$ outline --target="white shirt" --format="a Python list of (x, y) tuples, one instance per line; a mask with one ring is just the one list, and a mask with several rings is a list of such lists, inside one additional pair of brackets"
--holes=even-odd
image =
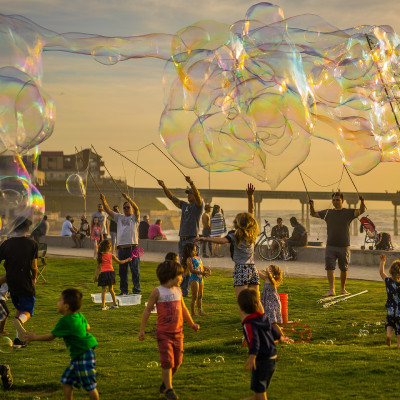
[(117, 246), (121, 245), (132, 244), (138, 244), (138, 230), (139, 222), (136, 218), (135, 214), (128, 216), (121, 214), (113, 212), (113, 218), (117, 225)]
[(62, 236), (72, 236), (72, 230), (71, 232), (72, 227), (72, 223), (68, 220), (65, 220), (62, 226), (61, 235)]

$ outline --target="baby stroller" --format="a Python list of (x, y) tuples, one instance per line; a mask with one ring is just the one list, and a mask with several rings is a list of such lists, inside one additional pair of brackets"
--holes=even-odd
[(375, 226), (373, 222), (366, 216), (367, 217), (362, 217), (360, 220), (360, 233), (363, 233), (365, 231), (364, 245), (360, 247), (362, 248), (360, 249), (366, 249), (366, 244), (370, 245), (368, 246), (369, 250), (373, 250), (379, 238), (379, 235), (375, 228)]

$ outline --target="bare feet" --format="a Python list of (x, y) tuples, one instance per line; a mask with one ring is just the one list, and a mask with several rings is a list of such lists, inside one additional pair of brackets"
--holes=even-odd
[(326, 293), (322, 296), (325, 297), (336, 296), (336, 294), (337, 293), (333, 292), (330, 291)]
[(387, 346), (391, 346), (391, 337), (389, 336), (387, 336), (385, 342)]
[(344, 289), (342, 291), (341, 289), (341, 294), (345, 295), (348, 294), (352, 294)]
[(198, 315), (201, 316), (207, 316), (208, 314), (201, 311), (199, 311)]

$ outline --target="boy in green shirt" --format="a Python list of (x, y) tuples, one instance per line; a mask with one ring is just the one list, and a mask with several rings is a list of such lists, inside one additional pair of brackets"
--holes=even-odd
[(49, 341), (53, 340), (57, 337), (64, 339), (66, 345), (70, 352), (71, 362), (64, 372), (61, 381), (63, 383), (64, 397), (67, 400), (73, 399), (73, 386), (80, 388), (81, 386), (88, 392), (90, 400), (98, 400), (99, 396), (96, 387), (96, 381), (95, 358), (94, 349), (97, 345), (97, 341), (92, 335), (87, 332), (90, 328), (84, 316), (78, 312), (82, 304), (82, 294), (79, 290), (70, 288), (63, 291), (57, 304), (58, 312), (64, 316), (60, 319), (51, 333), (41, 335), (37, 335), (33, 332), (26, 334), (26, 338), (27, 342), (36, 341)]

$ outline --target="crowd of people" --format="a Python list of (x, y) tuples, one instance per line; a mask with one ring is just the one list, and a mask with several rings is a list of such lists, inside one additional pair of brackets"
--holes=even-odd
[[(254, 250), (259, 228), (254, 216), (254, 186), (250, 183), (246, 189), (248, 207), (246, 212), (238, 213), (233, 222), (233, 230), (227, 232), (223, 211), (219, 205), (205, 206), (199, 191), (190, 177), (185, 177), (189, 186), (186, 191), (187, 201), (179, 200), (167, 187), (163, 181), (158, 181), (168, 199), (182, 211), (181, 215), (177, 253), (168, 253), (157, 268), (156, 274), (160, 283), (152, 292), (142, 317), (138, 340), (145, 340), (145, 328), (153, 306), (157, 305), (158, 318), (156, 332), (161, 361), (162, 381), (159, 391), (168, 399), (178, 399), (171, 381), (182, 363), (183, 345), (183, 319), (196, 332), (200, 327), (192, 318), (208, 316), (203, 307), (204, 280), (212, 274), (211, 270), (203, 265), (201, 257), (207, 257), (207, 244), (211, 244), (210, 255), (220, 256), (218, 245), (229, 244), (234, 265), (233, 274), (233, 286), (249, 354), (245, 367), (252, 372), (251, 387), (254, 393), (253, 399), (266, 399), (266, 392), (275, 369), (277, 354), (275, 342), (285, 340), (280, 325), (282, 320), (280, 299), (277, 290), (283, 279), (282, 269), (277, 265), (270, 265), (264, 271), (255, 267)], [(15, 235), (0, 245), (0, 262), (5, 259), (6, 274), (0, 278), (0, 334), (4, 333), (9, 311), (6, 304), (8, 290), (16, 312), (13, 322), (16, 332), (13, 347), (22, 348), (32, 341), (50, 341), (58, 337), (64, 338), (71, 354), (71, 362), (61, 378), (66, 399), (72, 398), (73, 387), (77, 383), (87, 391), (90, 399), (99, 399), (96, 386), (95, 355), (96, 339), (87, 331), (91, 328), (79, 310), (82, 302), (82, 293), (76, 289), (64, 289), (56, 306), (62, 317), (50, 333), (40, 335), (25, 332), (25, 324), (33, 315), (35, 303), (35, 285), (38, 272), (37, 263), (38, 243), (28, 236), (30, 222), (26, 219), (17, 226)], [(85, 216), (81, 216), (81, 227), (77, 230), (71, 217), (67, 215), (61, 233), (73, 238), (76, 247), (81, 247), (81, 233), (93, 240), (97, 264), (93, 279), (101, 287), (102, 311), (118, 307), (114, 290), (116, 280), (113, 261), (119, 264), (120, 297), (129, 293), (129, 270), (131, 277), (133, 294), (141, 294), (140, 269), (140, 258), (133, 256), (141, 234), (147, 233), (147, 237), (163, 239), (160, 219), (150, 226), (148, 215), (141, 220), (138, 206), (127, 194), (123, 194), (124, 200), (122, 214), (117, 206), (110, 208), (104, 195), (100, 194), (98, 209), (92, 216), (91, 227)], [(325, 261), (329, 287), (326, 297), (335, 295), (334, 270), (337, 262), (341, 272), (341, 294), (347, 294), (346, 285), (351, 221), (365, 211), (364, 199), (360, 196), (361, 204), (360, 209), (344, 209), (342, 193), (334, 193), (332, 197), (333, 209), (316, 212), (310, 199), (311, 216), (326, 220), (328, 236)], [(387, 307), (386, 342), (390, 346), (393, 330), (397, 337), (397, 345), (400, 350), (400, 319), (399, 315), (400, 261), (395, 261), (389, 270), (390, 277), (384, 272), (386, 257), (381, 255), (380, 274), (386, 285), (388, 297)], [(291, 236), (281, 217), (270, 234), (290, 249), (307, 245), (307, 231), (293, 216), (289, 221), (293, 229)], [(0, 371), (4, 386), (12, 384), (10, 367), (2, 365)], [(106, 306), (105, 298), (107, 290), (112, 296), (112, 306)], [(190, 310), (185, 306), (184, 297), (189, 296), (189, 286), (191, 294)], [(261, 297), (259, 293), (260, 278), (264, 281)], [(200, 235), (200, 219), (202, 223), (202, 235)], [(110, 231), (111, 241), (106, 235)]]

